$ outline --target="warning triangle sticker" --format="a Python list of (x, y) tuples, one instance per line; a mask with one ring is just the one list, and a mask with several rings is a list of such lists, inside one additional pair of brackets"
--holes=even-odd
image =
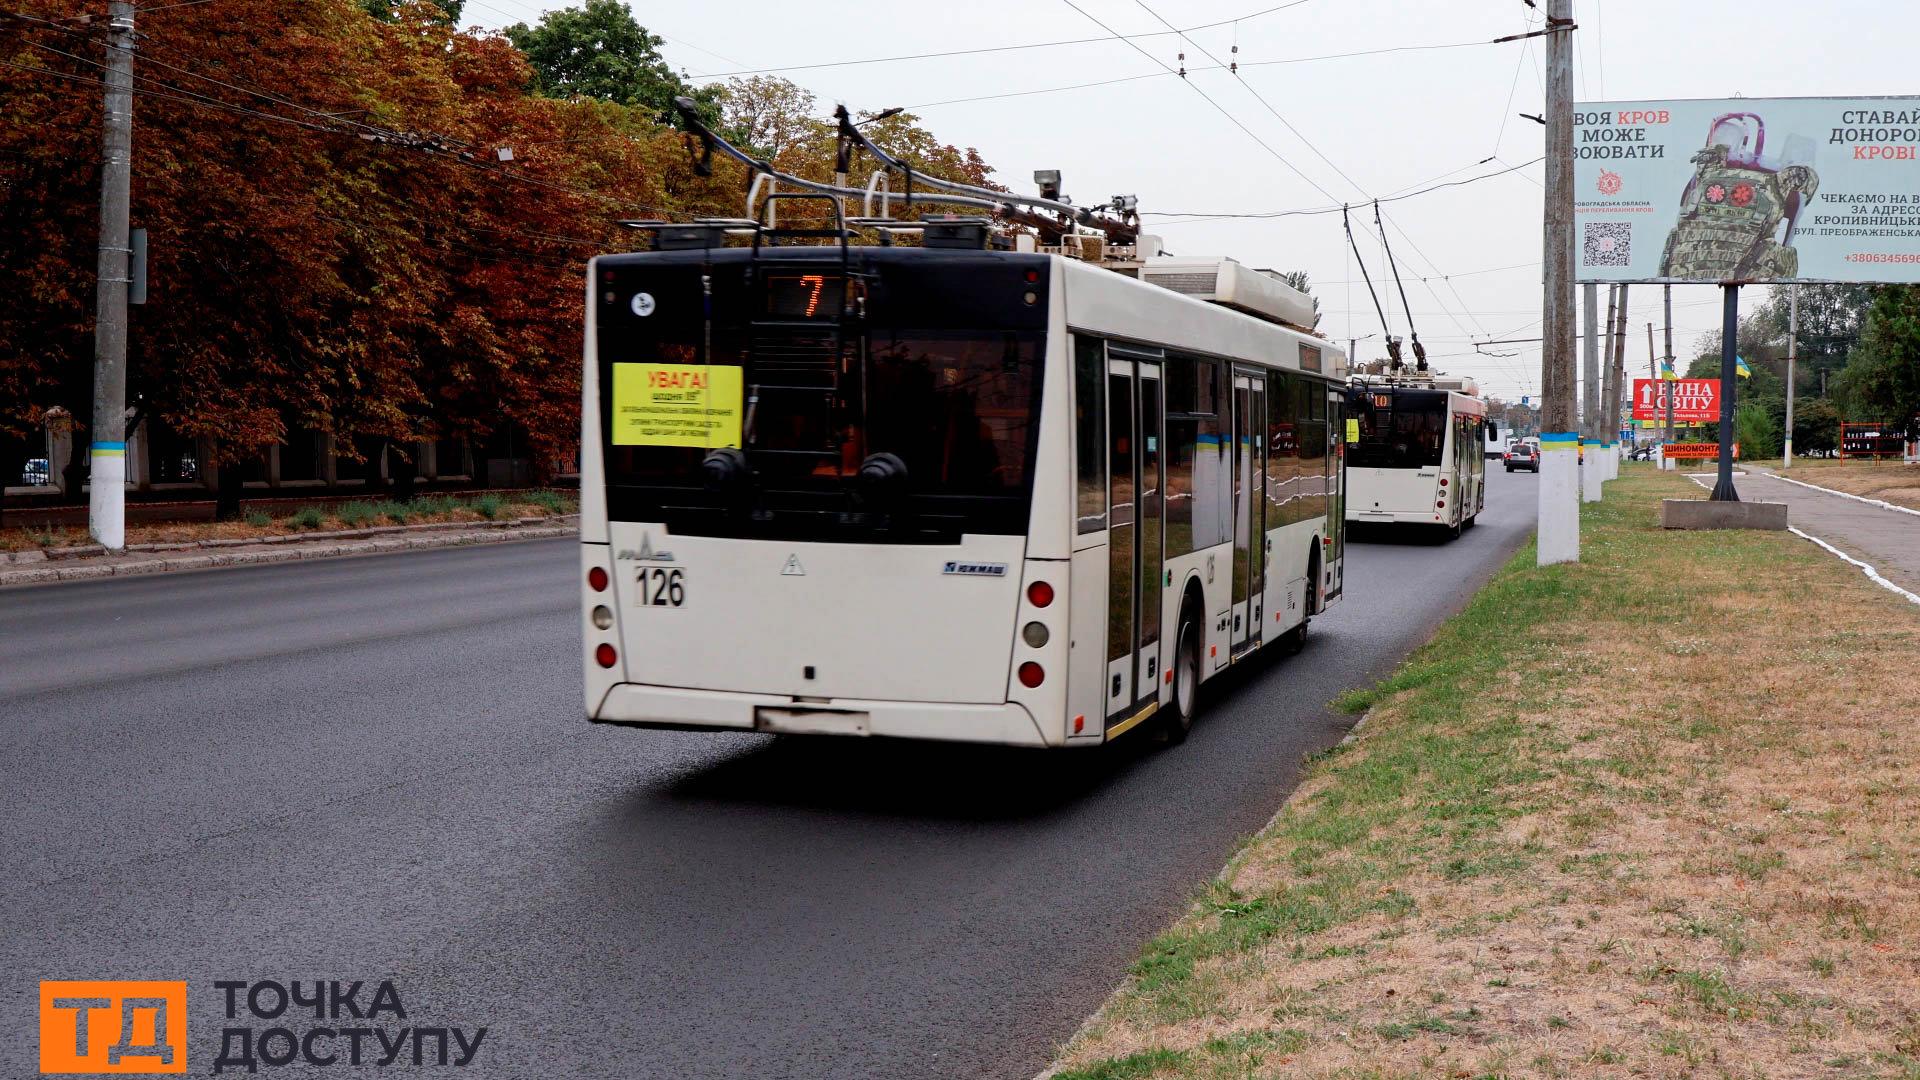
[(781, 572), (782, 576), (805, 576), (806, 573), (796, 554), (792, 554), (788, 559)]

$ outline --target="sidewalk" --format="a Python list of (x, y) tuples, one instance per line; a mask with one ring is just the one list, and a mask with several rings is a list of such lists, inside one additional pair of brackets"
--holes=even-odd
[(484, 522), (456, 522), (367, 528), (275, 536), (252, 540), (219, 539), (185, 543), (131, 545), (124, 554), (106, 554), (100, 547), (0, 553), (0, 587), (272, 563), (577, 535), (578, 514)]
[(1920, 592), (1920, 515), (1886, 509), (1854, 499), (1789, 483), (1748, 463), (1746, 476), (1738, 479), (1736, 486), (1743, 499), (1786, 502), (1791, 526), (1824, 540), (1874, 567), (1890, 581), (1911, 592)]

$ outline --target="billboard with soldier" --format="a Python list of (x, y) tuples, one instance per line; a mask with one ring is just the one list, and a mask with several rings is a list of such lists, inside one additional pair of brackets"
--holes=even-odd
[(1920, 276), (1920, 98), (1790, 98), (1587, 103), (1575, 106), (1576, 278), (1596, 282), (1912, 282)]

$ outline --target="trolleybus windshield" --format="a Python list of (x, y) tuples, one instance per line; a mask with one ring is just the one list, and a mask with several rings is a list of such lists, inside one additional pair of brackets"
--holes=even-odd
[(1358, 441), (1348, 446), (1348, 467), (1406, 469), (1439, 466), (1447, 432), (1447, 391), (1381, 387), (1355, 388), (1349, 402), (1360, 431)]

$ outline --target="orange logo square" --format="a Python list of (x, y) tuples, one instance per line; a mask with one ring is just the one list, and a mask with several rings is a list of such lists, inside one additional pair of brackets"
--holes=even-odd
[(39, 998), (40, 1070), (43, 1074), (137, 1074), (182, 1073), (186, 1072), (186, 983), (182, 981), (41, 981)]

